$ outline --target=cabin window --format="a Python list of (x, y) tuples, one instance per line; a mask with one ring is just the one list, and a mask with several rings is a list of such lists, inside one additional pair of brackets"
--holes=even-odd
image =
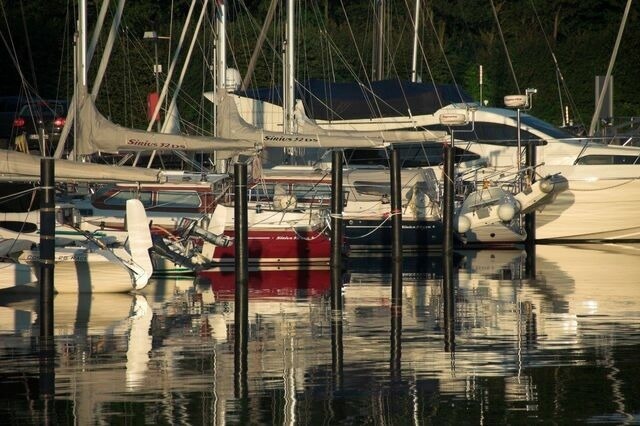
[(636, 164), (640, 164), (640, 157), (633, 155), (586, 155), (576, 160), (575, 164), (580, 165), (613, 165)]
[[(401, 167), (425, 167), (436, 166), (443, 163), (443, 144), (439, 142), (426, 142), (417, 144), (396, 144), (394, 148), (398, 150)], [(377, 148), (361, 148), (357, 149), (345, 149), (345, 155), (346, 163), (353, 166), (376, 166), (389, 167), (390, 161), (386, 150)], [(476, 154), (468, 151), (456, 146), (456, 162), (461, 162), (475, 160), (481, 157)]]
[(274, 194), (274, 190), (275, 184), (271, 183), (259, 182), (253, 187), (249, 190), (248, 200), (252, 202), (268, 202), (272, 200)]
[(129, 190), (123, 190), (119, 191), (112, 196), (104, 200), (105, 206), (110, 207), (125, 207), (127, 200), (132, 199), (139, 199), (142, 203), (145, 208), (150, 207), (152, 203), (152, 196), (150, 191), (140, 191), (133, 189)]
[(195, 191), (158, 191), (157, 198), (156, 208), (196, 208), (200, 207), (201, 203), (200, 195)]
[(331, 200), (331, 190), (330, 186), (326, 185), (300, 184), (293, 184), (293, 192), (296, 197), (299, 201), (305, 201), (310, 202), (319, 203), (326, 200)]
[(361, 195), (371, 195), (378, 196), (389, 197), (390, 192), (391, 188), (389, 183), (383, 182), (357, 181), (354, 181), (353, 185), (356, 192)]
[[(517, 127), (515, 125), (507, 125), (499, 123), (475, 122), (472, 129), (471, 124), (455, 127), (454, 134), (456, 140), (473, 141), (517, 141)], [(541, 138), (521, 128), (521, 140), (537, 140)], [(436, 125), (425, 126), (428, 130), (448, 132), (448, 127), (438, 124)]]

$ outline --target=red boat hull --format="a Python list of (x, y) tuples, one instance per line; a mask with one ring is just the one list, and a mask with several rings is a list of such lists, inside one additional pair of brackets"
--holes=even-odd
[[(328, 265), (331, 247), (330, 239), (323, 234), (315, 232), (295, 232), (291, 228), (287, 229), (267, 230), (248, 230), (248, 260), (250, 265), (271, 266), (290, 264), (321, 264)], [(233, 245), (228, 247), (216, 247), (213, 257), (214, 261), (218, 262), (222, 268), (229, 265), (233, 267), (235, 256), (235, 248)], [(234, 231), (225, 231), (225, 235), (235, 237)]]

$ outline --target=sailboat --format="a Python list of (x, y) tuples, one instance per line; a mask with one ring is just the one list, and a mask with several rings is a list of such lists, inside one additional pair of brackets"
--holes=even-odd
[[(142, 289), (146, 286), (153, 272), (149, 249), (153, 246), (144, 207), (138, 199), (127, 200), (127, 227), (128, 239), (126, 247), (110, 248), (105, 246), (97, 240), (90, 240), (84, 243), (62, 248), (58, 247), (55, 252), (54, 287), (56, 293), (119, 293)], [(15, 251), (9, 254), (11, 262), (2, 262), (0, 266), (4, 272), (0, 284), (0, 292), (19, 292), (38, 291), (38, 286), (40, 267), (38, 248)]]

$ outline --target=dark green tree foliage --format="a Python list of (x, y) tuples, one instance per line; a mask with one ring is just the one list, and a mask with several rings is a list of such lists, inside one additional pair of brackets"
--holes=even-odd
[[(478, 66), (484, 65), (483, 97), (489, 105), (502, 106), (502, 97), (532, 87), (538, 89), (532, 113), (557, 124), (561, 123), (560, 96), (563, 104), (570, 106), (573, 119), (588, 124), (594, 109), (594, 75), (605, 75), (626, 2), (615, 0), (422, 0), (418, 74), (423, 81), (460, 84), (475, 97), (479, 98)], [(77, 18), (76, 1), (52, 0), (46, 2), (3, 0), (0, 12), (0, 95), (18, 94), (21, 90), (21, 80), (12, 59), (14, 54), (27, 86), (43, 97), (70, 97), (73, 77), (73, 35)], [(159, 56), (166, 76), (169, 54), (174, 52), (191, 0), (130, 0), (125, 8), (122, 26), (98, 100), (100, 110), (118, 124), (146, 128), (146, 95), (155, 89), (153, 44), (142, 39), (144, 31), (155, 30), (159, 35), (172, 35), (171, 45), (165, 39), (158, 42)], [(323, 78), (339, 81), (359, 80), (365, 83), (370, 79), (377, 41), (375, 35), (374, 2), (370, 0), (298, 0), (296, 21), (297, 79)], [(213, 89), (212, 71), (214, 30), (211, 10), (201, 31), (185, 80), (179, 106), (182, 117), (210, 130), (210, 104), (202, 101), (202, 92)], [(238, 69), (244, 77), (271, 0), (225, 0), (228, 12), (228, 65)], [(389, 78), (409, 79), (410, 75), (413, 31), (413, 0), (386, 0), (385, 74)], [(615, 78), (614, 105), (616, 115), (637, 115), (640, 108), (640, 83), (635, 79), (640, 28), (637, 5), (633, 5), (613, 73)], [(286, 19), (286, 0), (280, 0), (274, 19), (260, 53), (252, 79), (251, 87), (282, 84), (282, 51)], [(106, 30), (99, 42), (89, 73), (89, 82), (93, 79), (106, 38)], [(179, 74), (199, 11), (197, 7), (174, 76)], [(94, 25), (102, 1), (88, 0), (89, 26)], [(559, 70), (564, 78), (564, 84), (558, 88)], [(497, 13), (498, 23), (493, 15), (492, 4)], [(554, 63), (552, 53), (557, 57), (558, 69)], [(115, 11), (112, 4), (109, 16)]]

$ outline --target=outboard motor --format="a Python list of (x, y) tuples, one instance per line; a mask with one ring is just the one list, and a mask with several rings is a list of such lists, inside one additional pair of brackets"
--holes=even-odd
[(178, 231), (183, 239), (193, 236), (199, 237), (210, 243), (220, 247), (227, 247), (233, 244), (233, 239), (225, 235), (221, 234), (220, 235), (212, 233), (197, 225), (197, 221), (189, 218), (182, 218), (178, 226)]

